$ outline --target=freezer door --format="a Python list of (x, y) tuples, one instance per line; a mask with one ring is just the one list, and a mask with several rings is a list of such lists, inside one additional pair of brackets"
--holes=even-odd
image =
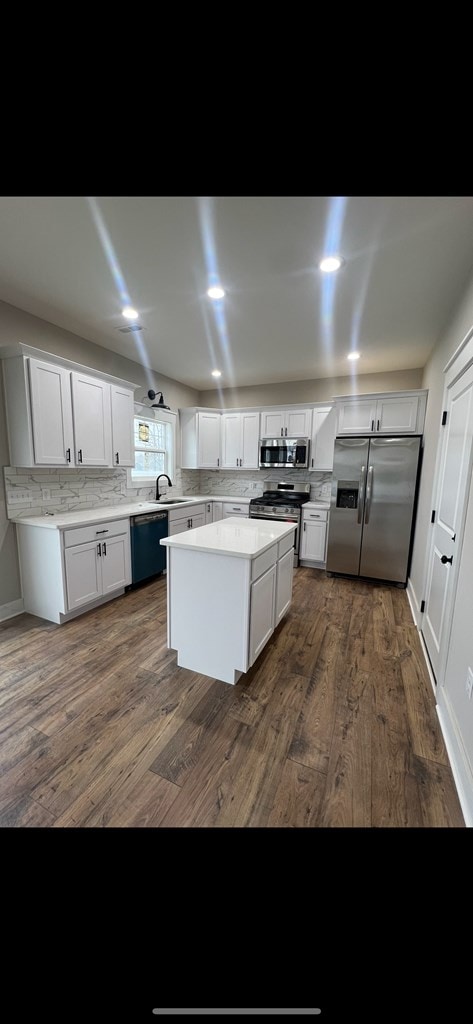
[(348, 437), (335, 439), (330, 516), (326, 566), (327, 571), (335, 572), (351, 575), (358, 575), (364, 512), (364, 502), (369, 444), (369, 439)]
[(420, 437), (378, 437), (370, 440), (366, 489), (366, 495), (359, 575), (373, 578), (406, 583), (420, 447)]

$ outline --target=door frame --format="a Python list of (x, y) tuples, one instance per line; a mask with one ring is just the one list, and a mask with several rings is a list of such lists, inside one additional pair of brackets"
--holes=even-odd
[[(447, 616), (445, 640), (441, 654), (437, 680), (430, 668), (432, 677), (438, 687), (443, 686), (456, 596), (459, 568), (463, 543), (468, 497), (468, 488), (467, 488), (456, 540), (458, 555), (451, 567), (454, 575)], [(445, 366), (443, 372), (445, 376), (441, 409), (446, 410), (449, 391), (473, 365), (473, 324)], [(440, 495), (441, 477), (444, 449), (447, 439), (447, 435), (440, 426), (437, 445), (431, 508), (437, 508)], [(426, 592), (430, 562), (430, 552), (433, 534), (432, 526), (429, 528), (424, 559), (423, 594)], [(418, 629), (421, 633), (427, 659), (428, 653), (423, 634), (423, 626), (425, 611), (419, 615)], [(470, 470), (473, 462), (473, 443), (472, 442), (468, 459)]]

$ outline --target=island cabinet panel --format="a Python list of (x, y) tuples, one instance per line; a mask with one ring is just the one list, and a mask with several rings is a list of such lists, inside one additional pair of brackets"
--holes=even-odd
[(255, 582), (251, 586), (250, 642), (249, 659), (250, 666), (252, 665), (274, 631), (274, 606), (276, 587), (276, 566), (274, 565)]

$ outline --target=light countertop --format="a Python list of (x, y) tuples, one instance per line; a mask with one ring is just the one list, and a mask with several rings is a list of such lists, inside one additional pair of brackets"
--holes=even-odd
[(31, 516), (18, 514), (10, 517), (10, 521), (21, 524), (51, 529), (58, 529), (122, 519), (135, 515), (144, 514), (155, 511), (161, 508), (168, 511), (184, 509), (190, 506), (210, 501), (230, 501), (249, 504), (250, 497), (212, 495), (194, 496), (189, 497), (177, 495), (176, 497), (186, 498), (177, 504), (150, 501), (134, 502), (85, 509), (81, 508), (68, 512)]
[(318, 501), (310, 501), (303, 504), (302, 510), (309, 509), (317, 509), (330, 510), (330, 502)]
[(259, 555), (296, 529), (296, 524), (282, 523), (270, 520), (255, 520), (236, 517), (231, 517), (227, 519), (186, 531), (173, 537), (161, 539), (160, 543), (164, 546), (217, 554), (223, 554), (236, 557), (253, 558)]

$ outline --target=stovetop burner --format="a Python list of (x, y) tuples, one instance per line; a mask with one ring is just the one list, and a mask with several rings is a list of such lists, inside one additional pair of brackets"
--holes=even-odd
[(310, 497), (310, 484), (298, 484), (299, 488), (297, 491), (294, 485), (283, 482), (265, 491), (262, 496), (250, 500), (250, 505), (267, 506), (275, 506), (299, 507), (304, 503), (308, 501)]

